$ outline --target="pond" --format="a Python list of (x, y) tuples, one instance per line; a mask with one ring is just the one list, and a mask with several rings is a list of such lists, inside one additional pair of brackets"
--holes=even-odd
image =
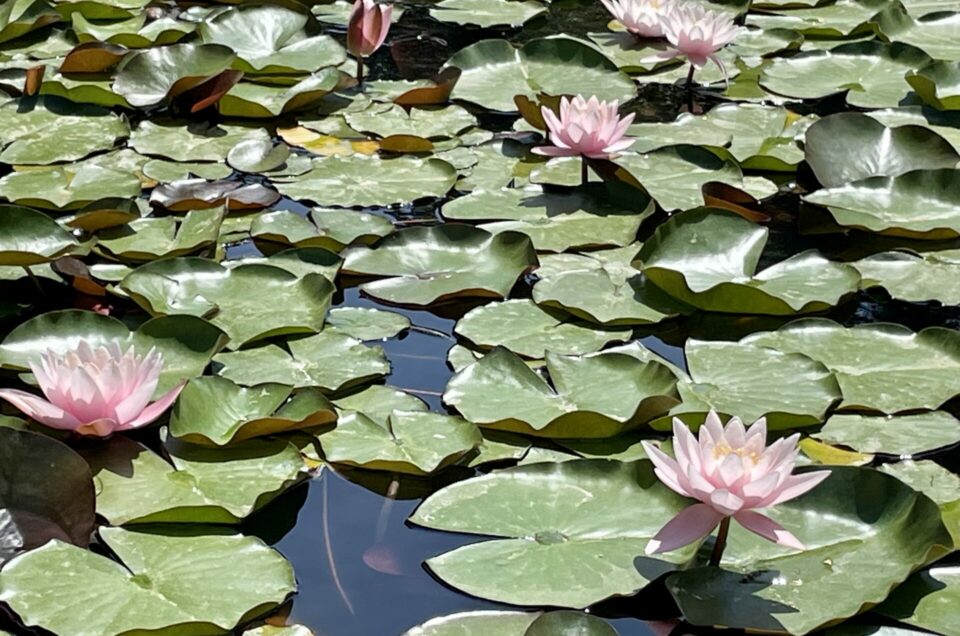
[(648, 636), (756, 633), (840, 636), (960, 636), (960, 46), (960, 0), (425, 0), (392, 4), (358, 1), (5, 0), (0, 15), (0, 636), (211, 636)]

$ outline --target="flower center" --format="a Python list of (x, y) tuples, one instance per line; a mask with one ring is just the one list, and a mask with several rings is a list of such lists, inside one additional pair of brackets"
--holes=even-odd
[(755, 451), (752, 451), (742, 447), (735, 448), (726, 443), (722, 443), (715, 446), (713, 450), (713, 455), (715, 459), (719, 460), (731, 454), (741, 457), (741, 459), (748, 460), (755, 466), (758, 462), (761, 455)]

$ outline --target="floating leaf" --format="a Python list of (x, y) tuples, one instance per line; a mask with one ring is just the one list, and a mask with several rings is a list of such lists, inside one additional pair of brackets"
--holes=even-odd
[(327, 94), (337, 89), (342, 80), (341, 72), (333, 68), (325, 68), (304, 78), (291, 86), (275, 86), (244, 82), (235, 85), (219, 100), (218, 109), (222, 115), (231, 117), (272, 118), (288, 113), (315, 107)]
[(190, 381), (179, 397), (170, 419), (170, 433), (175, 437), (192, 443), (222, 446), (254, 437), (260, 437), (288, 431), (335, 423), (337, 416), (333, 406), (317, 389), (307, 389), (295, 391), (289, 386), (277, 384), (260, 384), (248, 388), (237, 385), (224, 377), (204, 376)]
[(122, 260), (141, 261), (148, 261), (163, 257), (179, 256), (194, 253), (217, 243), (225, 209), (222, 207), (213, 209), (189, 211), (180, 221), (175, 217), (155, 217), (136, 219), (125, 225), (102, 231), (98, 236), (98, 248)]
[[(0, 477), (0, 515), (4, 519), (0, 529), (0, 563), (5, 563), (18, 553), (35, 549), (53, 538), (83, 547), (87, 545), (95, 526), (94, 502), (95, 498), (93, 480), (86, 462), (66, 445), (41, 434), (0, 426), (0, 461), (4, 467)], [(55, 478), (47, 469), (54, 467), (56, 471)]]
[(288, 146), (281, 144), (276, 145), (269, 139), (246, 139), (231, 148), (226, 158), (231, 167), (241, 171), (251, 173), (266, 172), (278, 169), (285, 164), (290, 154), (290, 150)]
[(18, 204), (51, 209), (77, 209), (97, 200), (107, 198), (127, 198), (139, 196), (142, 184), (134, 172), (111, 167), (101, 155), (83, 161), (9, 173), (0, 179), (0, 196)]
[(481, 440), (480, 432), (475, 425), (460, 418), (438, 414), (413, 411), (393, 411), (384, 423), (380, 423), (360, 413), (352, 412), (341, 417), (335, 429), (318, 437), (327, 461), (369, 469), (425, 476), (453, 463), (477, 447)]
[(167, 17), (147, 22), (147, 16), (142, 13), (128, 19), (104, 24), (90, 22), (79, 11), (71, 16), (73, 31), (81, 43), (100, 42), (120, 45), (131, 48), (145, 48), (157, 45), (166, 45), (175, 43), (192, 33), (196, 28), (195, 24)]
[(867, 257), (852, 264), (861, 272), (863, 288), (878, 286), (883, 287), (894, 298), (910, 302), (938, 301), (945, 305), (960, 305), (960, 289), (956, 286), (960, 278), (960, 250), (943, 250), (918, 254), (903, 252), (884, 252)]
[(269, 207), (279, 200), (280, 196), (276, 191), (258, 183), (252, 183), (245, 185), (241, 182), (224, 180), (210, 181), (203, 179), (188, 179), (158, 186), (152, 192), (150, 198), (151, 205), (173, 211), (179, 211), (226, 206), (228, 210), (254, 210)]
[(66, 231), (55, 221), (44, 213), (23, 207), (10, 205), (0, 205), (0, 265), (7, 266), (15, 265), (24, 267), (49, 262), (62, 256), (87, 254), (90, 247), (89, 243), (80, 243), (71, 233)]
[(672, 296), (687, 304), (709, 311), (781, 315), (821, 311), (839, 303), (844, 296), (857, 290), (860, 276), (852, 266), (828, 260), (815, 251), (805, 251), (757, 273), (756, 269), (770, 230), (753, 223), (732, 212), (715, 208), (698, 208), (675, 215), (659, 227), (637, 256), (647, 278)]
[(250, 234), (262, 252), (271, 253), (279, 246), (293, 246), (302, 248), (317, 247), (337, 252), (354, 243), (369, 244), (393, 231), (393, 223), (384, 216), (348, 210), (327, 209), (315, 208), (306, 217), (292, 211), (280, 210), (258, 215), (251, 224)]
[(301, 388), (318, 387), (328, 392), (333, 392), (378, 378), (389, 373), (390, 367), (380, 346), (368, 347), (358, 340), (334, 331), (325, 331), (311, 337), (287, 340), (285, 347), (269, 345), (219, 355), (214, 361), (220, 365), (219, 374), (239, 384), (252, 385), (267, 383), (278, 383)]
[(363, 307), (338, 307), (330, 310), (327, 317), (327, 325), (338, 332), (360, 340), (374, 340), (394, 337), (410, 327), (411, 323), (408, 317), (395, 312)]
[(270, 142), (270, 134), (264, 128), (229, 125), (210, 126), (173, 120), (155, 121), (145, 120), (131, 133), (129, 145), (141, 154), (162, 157), (180, 162), (203, 161), (224, 161), (234, 146), (245, 141)]
[(630, 596), (693, 555), (693, 546), (672, 553), (666, 559), (639, 558), (648, 540), (686, 503), (656, 479), (650, 462), (625, 463), (603, 460), (578, 460), (559, 463), (543, 463), (504, 470), (452, 484), (425, 499), (409, 520), (427, 528), (495, 537), (428, 559), (426, 565), (444, 582), (471, 595), (516, 605), (543, 605), (582, 608), (612, 596)]
[(328, 279), (320, 274), (310, 274), (300, 277), (278, 267), (258, 264), (242, 265), (228, 269), (213, 261), (194, 257), (182, 257), (152, 262), (140, 267), (123, 279), (119, 286), (151, 315), (187, 314), (207, 318), (230, 336), (230, 346), (237, 349), (244, 344), (272, 336), (315, 332), (320, 331), (334, 290)]
[(502, 25), (517, 27), (536, 16), (547, 11), (547, 7), (536, 0), (443, 0), (430, 7), (430, 16), (442, 22), (452, 22), (458, 24), (470, 24), (486, 28)]
[(918, 461), (907, 460), (881, 465), (880, 469), (896, 477), (911, 487), (930, 497), (940, 508), (942, 519), (953, 537), (955, 545), (960, 545), (960, 476), (930, 460)]
[[(105, 543), (124, 564), (55, 540), (6, 564), (0, 577), (3, 587), (0, 595), (26, 623), (63, 634), (111, 636), (133, 632), (167, 629), (202, 631), (230, 631), (235, 625), (277, 607), (297, 588), (290, 563), (258, 539), (239, 535), (198, 535), (168, 536), (129, 531), (118, 528), (102, 528), (100, 533)], [(66, 605), (41, 602), (48, 594), (67, 595), (74, 601)], [(102, 603), (108, 598), (114, 611), (104, 613)]]
[(840, 406), (847, 409), (866, 409), (890, 414), (915, 409), (934, 410), (960, 392), (960, 334), (944, 328), (928, 328), (916, 333), (902, 326), (887, 323), (865, 324), (849, 328), (828, 320), (811, 318), (793, 322), (777, 331), (755, 333), (742, 341), (793, 353), (801, 353), (822, 363), (832, 370), (839, 382), (843, 399)]
[(842, 445), (864, 453), (882, 453), (905, 456), (928, 452), (960, 442), (960, 421), (942, 410), (918, 414), (894, 416), (834, 415), (829, 419), (821, 430), (813, 434), (816, 438), (829, 443)]
[(374, 104), (364, 110), (349, 112), (344, 114), (344, 120), (354, 130), (383, 137), (394, 135), (411, 135), (427, 139), (452, 138), (461, 132), (477, 124), (477, 119), (462, 107), (453, 105), (437, 108), (428, 108), (422, 107), (406, 109), (396, 104)]
[(939, 110), (960, 110), (960, 62), (951, 62), (935, 61), (915, 71), (908, 72), (906, 80), (925, 103)]
[(663, 414), (676, 403), (676, 377), (666, 366), (656, 362), (646, 362), (625, 353), (603, 352), (586, 356), (565, 356), (546, 351), (545, 358), (551, 384), (526, 365), (520, 357), (499, 346), (477, 361), (455, 374), (448, 384), (443, 399), (446, 404), (458, 410), (466, 419), (486, 428), (546, 437), (565, 438), (596, 438), (609, 437), (635, 427)]
[(134, 106), (141, 107), (157, 104), (168, 98), (173, 98), (210, 80), (229, 69), (236, 56), (232, 50), (224, 46), (205, 44), (175, 44), (168, 46), (151, 48), (139, 51), (124, 60), (114, 79), (113, 90)]
[(808, 493), (769, 510), (769, 516), (792, 532), (808, 547), (802, 552), (779, 546), (733, 524), (721, 568), (696, 568), (670, 575), (666, 584), (686, 620), (696, 625), (719, 626), (800, 635), (860, 612), (883, 599), (915, 569), (945, 554), (950, 538), (940, 519), (934, 503), (928, 498), (880, 471), (854, 467), (833, 467), (830, 478)]

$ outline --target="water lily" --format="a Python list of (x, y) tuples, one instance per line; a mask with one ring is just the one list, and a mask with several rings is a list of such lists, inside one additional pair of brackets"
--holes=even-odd
[[(580, 94), (571, 99), (561, 97), (559, 117), (551, 110), (545, 106), (541, 108), (541, 113), (549, 130), (549, 140), (552, 145), (534, 148), (533, 153), (554, 157), (577, 156), (595, 159), (611, 159), (619, 152), (628, 148), (634, 143), (634, 139), (625, 137), (625, 133), (634, 119), (634, 115), (630, 114), (621, 119), (618, 113), (619, 102), (615, 100), (611, 102), (600, 101), (595, 95), (586, 100)], [(586, 183), (586, 163), (583, 163), (583, 179)]]
[(357, 60), (357, 81), (362, 83), (363, 75), (363, 58), (371, 55), (382, 46), (390, 29), (393, 6), (389, 4), (380, 4), (372, 0), (355, 0), (349, 19), (347, 33), (347, 47), (349, 51)]
[(676, 0), (601, 0), (606, 9), (630, 32), (642, 37), (655, 38), (663, 36), (662, 20), (677, 6)]
[(685, 57), (691, 64), (690, 74), (687, 81), (691, 83), (694, 70), (705, 66), (708, 60), (713, 62), (720, 68), (726, 82), (727, 78), (726, 68), (717, 54), (722, 48), (734, 40), (742, 29), (736, 25), (729, 14), (708, 10), (699, 5), (690, 3), (677, 6), (664, 16), (661, 23), (663, 33), (673, 50), (664, 56), (668, 58), (679, 56)]
[(30, 367), (46, 399), (27, 392), (13, 389), (0, 389), (0, 397), (15, 406), (31, 418), (52, 428), (74, 431), (83, 435), (106, 436), (114, 432), (142, 427), (156, 420), (175, 400), (184, 386), (179, 384), (150, 405), (150, 400), (157, 387), (163, 363), (162, 355), (152, 348), (145, 356), (138, 356), (132, 347), (125, 352), (116, 344), (94, 348), (82, 341), (76, 349), (62, 354), (51, 351), (42, 354), (39, 361), (29, 363)]
[(710, 411), (697, 439), (680, 419), (674, 418), (673, 424), (675, 459), (647, 442), (643, 444), (660, 480), (677, 493), (701, 501), (680, 512), (662, 528), (646, 547), (647, 554), (670, 551), (705, 538), (720, 524), (721, 528), (711, 563), (718, 565), (731, 517), (748, 530), (778, 544), (799, 550), (804, 549), (803, 544), (790, 532), (759, 511), (795, 498), (809, 491), (830, 475), (829, 470), (792, 475), (798, 450), (798, 433), (766, 446), (767, 423), (763, 417), (746, 429), (739, 418), (733, 417), (724, 428), (716, 412)]

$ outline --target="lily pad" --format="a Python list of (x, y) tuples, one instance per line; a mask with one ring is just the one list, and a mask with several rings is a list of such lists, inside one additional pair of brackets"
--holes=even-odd
[(135, 173), (110, 166), (102, 156), (87, 159), (79, 162), (11, 172), (0, 179), (0, 196), (14, 203), (48, 209), (78, 209), (97, 200), (107, 198), (129, 198), (138, 196), (141, 191), (141, 181)]
[(894, 177), (914, 170), (952, 168), (960, 162), (960, 154), (948, 141), (930, 129), (918, 125), (888, 126), (863, 113), (840, 113), (826, 117), (810, 126), (805, 135), (805, 156), (819, 182), (829, 188), (876, 176)]
[(79, 160), (95, 152), (107, 150), (129, 134), (129, 128), (124, 120), (105, 108), (87, 105), (79, 106), (54, 97), (44, 97), (29, 106), (24, 100), (7, 102), (0, 107), (0, 140), (5, 146), (0, 154), (0, 161), (10, 164), (47, 164)]
[(905, 74), (930, 62), (930, 57), (921, 50), (908, 45), (897, 43), (888, 45), (873, 41), (842, 44), (827, 51), (805, 52), (793, 57), (774, 59), (760, 71), (760, 84), (763, 88), (784, 96), (807, 99), (824, 97), (845, 91), (847, 104), (864, 108), (878, 108), (895, 107), (910, 93), (911, 88), (904, 78)]
[(300, 388), (318, 387), (328, 392), (333, 392), (373, 380), (390, 373), (390, 366), (380, 346), (366, 346), (357, 339), (329, 330), (310, 337), (288, 340), (284, 347), (274, 344), (219, 355), (214, 361), (221, 366), (217, 373), (237, 383), (249, 386), (267, 383), (278, 383)]
[(167, 17), (147, 22), (147, 16), (142, 13), (128, 19), (104, 24), (91, 22), (79, 12), (74, 12), (71, 17), (73, 31), (81, 43), (101, 42), (119, 45), (130, 48), (145, 48), (157, 45), (166, 45), (175, 43), (192, 33), (196, 28), (195, 24)]
[(800, 635), (855, 614), (882, 600), (915, 569), (938, 558), (948, 551), (951, 540), (932, 501), (892, 477), (875, 470), (853, 467), (832, 467), (830, 478), (808, 493), (769, 510), (769, 515), (805, 543), (808, 549), (800, 552), (771, 543), (733, 524), (720, 568), (696, 568), (670, 575), (666, 584), (687, 621), (697, 625), (718, 626)]
[(561, 36), (530, 41), (518, 50), (506, 40), (482, 40), (459, 51), (447, 61), (447, 66), (460, 68), (463, 72), (452, 93), (452, 98), (472, 102), (493, 110), (511, 112), (516, 110), (514, 95), (525, 95), (533, 100), (539, 92), (555, 95), (594, 95), (603, 100), (628, 100), (636, 93), (633, 82), (602, 54), (579, 40)]
[(189, 211), (181, 220), (171, 216), (136, 219), (125, 225), (102, 231), (98, 236), (98, 249), (126, 261), (150, 261), (162, 257), (170, 257), (191, 254), (216, 244), (225, 212), (224, 207), (210, 209)]
[(960, 110), (960, 62), (951, 62), (936, 61), (906, 75), (907, 81), (922, 100), (927, 104), (939, 110)]
[(641, 224), (655, 212), (655, 202), (632, 188), (628, 195), (615, 185), (590, 184), (587, 188), (568, 190), (532, 185), (522, 188), (478, 189), (466, 196), (455, 199), (443, 206), (442, 213), (445, 218), (461, 221), (494, 220), (480, 225), (482, 229), (495, 233), (514, 231), (528, 235), (537, 250), (560, 252), (575, 248), (590, 248), (606, 246), (623, 246), (634, 241)]
[(396, 104), (374, 104), (364, 110), (348, 112), (343, 116), (346, 123), (356, 131), (375, 134), (380, 137), (387, 137), (393, 135), (411, 135), (427, 139), (454, 138), (459, 133), (478, 124), (476, 118), (465, 109), (456, 105), (428, 108), (423, 107), (406, 109)]
[(894, 298), (910, 302), (938, 301), (945, 305), (960, 305), (960, 288), (953, 281), (960, 281), (960, 250), (944, 250), (919, 254), (902, 251), (878, 253), (852, 264), (861, 272), (863, 288), (878, 286), (883, 287)]
[(355, 411), (376, 422), (385, 426), (390, 415), (395, 411), (408, 411), (425, 412), (429, 410), (428, 406), (418, 397), (387, 385), (372, 385), (360, 391), (334, 401), (340, 411)]
[(141, 154), (168, 158), (179, 162), (222, 161), (226, 159), (230, 151), (238, 144), (245, 141), (255, 141), (266, 142), (270, 140), (270, 134), (264, 128), (229, 125), (210, 126), (173, 120), (158, 121), (144, 120), (130, 136), (129, 145)]
[(931, 58), (949, 61), (960, 61), (960, 47), (955, 36), (960, 28), (960, 12), (945, 10), (914, 18), (900, 2), (892, 4), (876, 15), (873, 20), (885, 38), (917, 47), (927, 53)]
[(840, 414), (832, 416), (820, 431), (812, 435), (826, 443), (843, 445), (860, 452), (892, 454), (903, 457), (931, 451), (960, 443), (960, 421), (944, 411), (934, 411), (921, 414), (893, 416), (869, 416), (849, 414)]
[(366, 341), (391, 338), (396, 336), (411, 326), (410, 319), (399, 313), (372, 308), (362, 307), (336, 307), (329, 311), (326, 324), (338, 332), (360, 340)]
[(450, 190), (457, 177), (455, 169), (446, 162), (435, 158), (422, 159), (405, 156), (389, 159), (355, 155), (350, 157), (331, 157), (314, 160), (313, 167), (310, 171), (291, 180), (274, 180), (276, 187), (284, 196), (326, 205), (351, 206), (366, 206), (408, 203), (421, 198), (442, 196)]
[(204, 376), (190, 381), (179, 397), (170, 419), (170, 433), (175, 437), (193, 443), (222, 446), (254, 437), (259, 437), (287, 431), (314, 427), (335, 422), (337, 417), (333, 405), (316, 389), (293, 390), (290, 386), (275, 384), (262, 384), (249, 387), (242, 387), (221, 376)]
[(949, 634), (960, 630), (960, 619), (955, 610), (960, 600), (960, 567), (941, 566), (918, 572), (897, 588), (885, 602), (877, 609), (879, 613), (914, 626), (944, 634)]
[[(522, 356), (537, 359), (543, 358), (546, 351), (563, 354), (579, 354), (597, 351), (611, 342), (629, 340), (633, 331), (628, 328), (599, 329), (588, 325), (557, 312), (543, 309), (531, 300), (517, 299), (491, 303), (475, 308), (464, 315), (457, 323), (455, 329), (456, 334), (468, 340), (481, 349), (488, 349), (501, 346)], [(510, 325), (506, 332), (503, 325)]]
[[(101, 537), (122, 563), (55, 540), (6, 564), (0, 578), (4, 590), (0, 594), (26, 624), (40, 626), (56, 633), (80, 636), (113, 636), (131, 632), (173, 629), (181, 631), (229, 631), (238, 623), (266, 612), (280, 604), (297, 589), (291, 565), (279, 554), (257, 538), (226, 534), (170, 536), (129, 531), (118, 528), (102, 528)], [(50, 593), (70, 595), (74, 602), (65, 605), (41, 602)], [(104, 612), (100, 603), (109, 598), (116, 611)], [(142, 584), (150, 581), (149, 590)]]
[(157, 104), (168, 98), (173, 98), (210, 80), (230, 68), (237, 55), (228, 47), (210, 44), (175, 44), (170, 46), (149, 48), (135, 53), (124, 59), (114, 79), (113, 90), (125, 98), (132, 106), (143, 107)]
[(290, 148), (283, 144), (274, 144), (270, 139), (246, 139), (231, 148), (227, 156), (228, 163), (234, 168), (241, 171), (251, 173), (266, 172), (278, 169), (284, 166), (290, 155)]
[(337, 253), (352, 243), (370, 244), (393, 231), (393, 224), (388, 218), (375, 214), (346, 210), (316, 208), (310, 211), (306, 218), (302, 215), (291, 211), (281, 210), (258, 215), (251, 224), (250, 234), (262, 252), (271, 253), (279, 246), (292, 246), (302, 248), (320, 247)]
[(693, 556), (693, 546), (670, 554), (666, 559), (639, 558), (647, 542), (669, 518), (685, 506), (685, 501), (656, 480), (650, 462), (625, 463), (603, 460), (578, 460), (559, 463), (543, 463), (504, 470), (452, 484), (427, 498), (409, 520), (427, 528), (495, 537), (431, 558), (425, 564), (444, 582), (471, 595), (516, 605), (541, 605), (582, 608), (612, 596), (629, 596)]
[(203, 523), (236, 524), (303, 478), (303, 463), (297, 448), (283, 440), (250, 440), (233, 445), (226, 449), (214, 449), (168, 440), (163, 447), (172, 464), (144, 446), (125, 437), (116, 437), (104, 443), (86, 448), (84, 454), (92, 468), (97, 486), (97, 512), (115, 525), (167, 523)]
[(843, 400), (840, 406), (846, 409), (863, 409), (890, 414), (917, 409), (934, 410), (960, 392), (960, 334), (945, 328), (928, 328), (916, 333), (903, 326), (886, 323), (866, 324), (848, 328), (828, 320), (811, 318), (796, 321), (776, 331), (755, 333), (742, 341), (791, 353), (801, 353), (824, 364), (833, 371), (840, 385)]
[(908, 485), (930, 497), (940, 508), (942, 519), (954, 538), (955, 546), (960, 544), (960, 476), (930, 460), (917, 461), (907, 460), (881, 465), (881, 470), (896, 477)]
[(201, 375), (213, 355), (223, 347), (227, 337), (220, 329), (201, 319), (191, 316), (165, 316), (146, 321), (134, 331), (118, 319), (88, 311), (70, 309), (46, 313), (23, 322), (9, 333), (0, 345), (0, 367), (22, 371), (27, 370), (30, 362), (39, 360), (41, 354), (49, 350), (61, 354), (74, 349), (83, 341), (94, 347), (117, 343), (124, 349), (132, 345), (141, 356), (154, 347), (163, 355), (163, 367), (155, 395), (162, 395), (185, 379)]
[(505, 348), (497, 347), (475, 363), (464, 368), (451, 378), (444, 394), (444, 403), (458, 410), (466, 419), (486, 428), (553, 438), (600, 438), (613, 436), (662, 415), (676, 403), (676, 377), (667, 366), (654, 361), (646, 362), (624, 353), (602, 352), (586, 356), (564, 356), (547, 351), (544, 356), (551, 384), (526, 365), (522, 359)]
[(305, 30), (309, 16), (304, 13), (280, 6), (270, 5), (244, 5), (240, 4), (201, 22), (198, 33), (204, 43), (221, 45), (233, 49), (239, 57), (233, 66), (246, 73), (261, 74), (294, 73), (311, 73), (323, 67), (337, 66), (346, 60), (346, 52), (334, 39), (326, 35), (308, 35)]
[(601, 618), (585, 613), (570, 611), (555, 611), (543, 613), (497, 611), (493, 610), (479, 610), (448, 615), (434, 618), (405, 632), (402, 636), (617, 636), (616, 630)]
[(59, 21), (59, 16), (48, 3), (42, 0), (9, 0), (0, 7), (0, 42), (6, 42), (20, 37), (30, 32)]
[(814, 192), (804, 197), (807, 202), (825, 206), (839, 224), (895, 235), (934, 239), (960, 237), (960, 184), (958, 180), (960, 170), (952, 169), (917, 170), (892, 177), (874, 177)]
[(828, 260), (815, 251), (805, 251), (757, 273), (756, 271), (769, 231), (732, 212), (716, 208), (698, 208), (675, 215), (659, 227), (637, 256), (647, 278), (672, 296), (687, 304), (709, 311), (781, 315), (821, 311), (839, 303), (843, 297), (857, 290), (861, 278), (856, 269), (848, 265)]
[(422, 306), (464, 297), (505, 298), (519, 277), (537, 264), (537, 257), (528, 237), (516, 232), (505, 232), (494, 235), (484, 230), (465, 225), (445, 224), (439, 226), (405, 228), (383, 238), (372, 246), (353, 247), (344, 253), (343, 273), (365, 276), (376, 276), (382, 279), (361, 285), (361, 290), (375, 298), (392, 303)]
[[(53, 538), (83, 547), (88, 544), (95, 525), (95, 497), (93, 480), (86, 462), (66, 445), (42, 434), (0, 426), (0, 463), (3, 467), (0, 477), (0, 515), (4, 519), (0, 531), (0, 563), (5, 563), (18, 553), (35, 549)], [(56, 477), (52, 478), (43, 468), (56, 466)]]
[[(689, 339), (684, 347), (689, 377), (681, 379), (676, 387), (683, 402), (669, 413), (691, 424), (700, 425), (710, 409), (751, 422), (765, 416), (771, 429), (786, 429), (815, 425), (824, 421), (827, 411), (840, 399), (840, 386), (831, 372), (821, 363), (800, 354), (786, 354), (770, 348), (744, 343), (714, 342)], [(670, 420), (666, 418), (653, 424), (656, 429), (669, 430)], [(789, 391), (783, 390), (784, 382), (789, 382)]]
[(579, 318), (611, 327), (655, 323), (693, 309), (673, 299), (646, 279), (642, 272), (631, 264), (641, 247), (636, 243), (619, 249), (541, 257), (541, 267), (536, 271), (540, 279), (534, 286), (533, 298), (541, 307), (561, 309)]
[(66, 231), (54, 220), (42, 212), (23, 207), (10, 205), (0, 205), (0, 266), (29, 266), (49, 262), (66, 255), (82, 255), (87, 253), (90, 247), (90, 243), (80, 243), (71, 233)]
[(119, 286), (151, 315), (185, 314), (208, 318), (230, 336), (232, 348), (236, 348), (253, 341), (273, 336), (315, 332), (320, 331), (334, 291), (333, 286), (327, 278), (319, 274), (310, 274), (300, 277), (281, 268), (258, 264), (242, 265), (228, 269), (213, 261), (195, 257), (181, 257), (149, 263), (140, 267), (123, 279)]
[(341, 417), (335, 430), (323, 434), (318, 437), (327, 461), (369, 469), (425, 476), (452, 464), (477, 447), (483, 441), (476, 425), (457, 417), (416, 411), (393, 411), (384, 423), (380, 423), (360, 413), (350, 412)]
[(430, 14), (434, 19), (444, 22), (475, 25), (486, 28), (497, 26), (510, 26), (517, 27), (529, 20), (547, 11), (547, 6), (535, 0), (443, 0), (430, 7)]
[(233, 117), (264, 118), (273, 118), (281, 115), (314, 107), (329, 93), (337, 89), (342, 80), (342, 72), (333, 68), (325, 68), (307, 76), (290, 86), (277, 86), (247, 82), (241, 82), (232, 87), (218, 102), (218, 109), (222, 115)]

